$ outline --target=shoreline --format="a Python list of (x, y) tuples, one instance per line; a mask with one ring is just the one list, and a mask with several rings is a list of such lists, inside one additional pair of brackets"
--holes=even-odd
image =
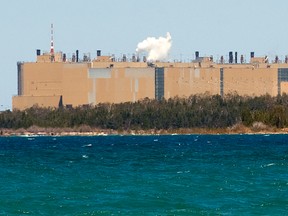
[(238, 125), (228, 128), (217, 128), (213, 129), (203, 128), (191, 128), (169, 129), (164, 129), (134, 130), (122, 130), (102, 129), (86, 127), (74, 128), (42, 128), (34, 126), (27, 129), (19, 128), (21, 129), (8, 129), (0, 128), (0, 137), (21, 136), (84, 136), (96, 136), (119, 135), (188, 135), (192, 134), (209, 135), (218, 135), (255, 134), (288, 134), (288, 128), (260, 128), (246, 127), (242, 125)]

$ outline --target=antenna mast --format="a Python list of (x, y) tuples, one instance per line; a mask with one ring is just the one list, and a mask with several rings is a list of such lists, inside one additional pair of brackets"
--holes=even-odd
[(53, 28), (53, 24), (51, 24), (51, 44), (50, 48), (51, 62), (54, 62), (55, 61), (54, 48), (53, 34), (54, 34)]

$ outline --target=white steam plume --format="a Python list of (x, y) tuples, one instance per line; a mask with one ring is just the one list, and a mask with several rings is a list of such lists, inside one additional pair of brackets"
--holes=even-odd
[(136, 51), (137, 53), (144, 52), (148, 52), (148, 55), (147, 60), (150, 61), (156, 61), (165, 60), (167, 57), (172, 44), (172, 40), (171, 36), (169, 32), (167, 32), (166, 37), (161, 37), (157, 38), (153, 37), (149, 37), (143, 41), (139, 43), (138, 43)]

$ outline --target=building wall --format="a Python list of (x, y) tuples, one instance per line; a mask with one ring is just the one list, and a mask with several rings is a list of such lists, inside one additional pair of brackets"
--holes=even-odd
[(165, 68), (164, 95), (165, 98), (172, 98), (176, 96), (183, 97), (187, 97), (193, 94), (209, 93), (210, 94), (220, 94), (220, 68), (183, 68), (185, 67), (180, 68), (168, 67), (170, 68)]
[(13, 109), (17, 109), (22, 110), (35, 106), (42, 107), (52, 107), (50, 108), (58, 107), (60, 99), (60, 96), (14, 96), (12, 101), (12, 105)]
[(92, 83), (89, 93), (89, 104), (106, 103), (104, 102), (117, 103), (131, 101), (133, 102), (142, 99), (146, 97), (153, 98), (155, 97), (154, 82), (154, 68), (90, 68), (89, 71), (89, 77)]
[(22, 110), (37, 104), (38, 106), (47, 107), (58, 107), (61, 95), (63, 99), (63, 105), (72, 105), (73, 107), (87, 104), (108, 103), (132, 102), (146, 98), (168, 99), (176, 96), (183, 97), (188, 97), (194, 94), (208, 93), (212, 95), (219, 94), (223, 96), (232, 93), (236, 93), (240, 95), (257, 96), (267, 94), (274, 96), (284, 93), (288, 93), (288, 65), (286, 64), (216, 64), (212, 62), (174, 63), (157, 63), (149, 66), (143, 62), (97, 62), (97, 61), (77, 63), (73, 62), (52, 62), (41, 61), (34, 63), (24, 63), (18, 64), (18, 96), (13, 97), (13, 109), (18, 109)]
[(89, 104), (88, 95), (89, 90), (91, 87), (91, 82), (88, 77), (88, 64), (86, 63), (71, 63), (65, 64), (64, 62), (62, 70), (62, 88), (63, 102), (65, 105), (69, 104), (73, 106), (78, 106), (86, 104)]
[[(25, 63), (21, 64), (21, 70), (18, 70), (19, 79), (22, 87), (21, 93), (17, 96), (13, 97), (13, 109), (18, 109), (22, 110), (37, 104), (44, 107), (58, 107), (59, 99), (62, 96), (64, 105), (71, 105), (74, 107), (87, 104), (94, 105), (98, 103), (116, 103), (141, 100), (146, 97), (155, 98), (154, 77), (154, 68), (148, 67), (137, 67), (133, 68), (125, 67), (122, 63), (119, 68), (110, 67), (102, 68), (91, 68), (91, 63), (39, 62), (37, 63)], [(55, 96), (58, 99), (52, 100)]]
[(268, 94), (272, 96), (276, 96), (278, 94), (277, 89), (277, 68), (256, 68), (250, 67), (248, 68), (239, 68), (235, 69), (231, 68), (223, 68), (224, 74), (224, 94), (235, 93), (241, 95), (254, 96), (258, 96)]

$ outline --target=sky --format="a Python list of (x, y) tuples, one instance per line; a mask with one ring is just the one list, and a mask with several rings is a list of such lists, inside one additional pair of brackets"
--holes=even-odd
[(177, 60), (188, 61), (194, 58), (195, 51), (199, 51), (201, 56), (208, 56), (213, 55), (215, 60), (221, 56), (228, 57), (229, 51), (238, 52), (238, 57), (242, 54), (248, 58), (251, 51), (255, 51), (255, 56), (261, 56), (268, 55), (271, 59), (277, 55), (283, 60), (288, 53), (288, 0), (177, 0), (108, 0), (83, 0), (79, 1), (73, 0), (1, 0), (0, 13), (0, 23), (2, 29), (0, 35), (1, 42), (0, 63), (0, 110), (12, 109), (12, 96), (17, 94), (17, 61), (34, 62), (36, 59), (36, 48), (42, 51), (50, 51), (50, 27), (52, 22), (54, 26), (54, 43), (55, 51), (62, 51), (69, 56), (78, 49), (81, 54), (90, 52), (92, 59), (96, 54), (96, 50), (102, 50), (103, 55), (114, 54), (119, 57), (123, 54), (132, 55), (137, 47), (138, 43), (150, 36), (156, 37), (165, 36), (168, 31), (172, 38), (172, 45), (169, 56), (169, 60)]

